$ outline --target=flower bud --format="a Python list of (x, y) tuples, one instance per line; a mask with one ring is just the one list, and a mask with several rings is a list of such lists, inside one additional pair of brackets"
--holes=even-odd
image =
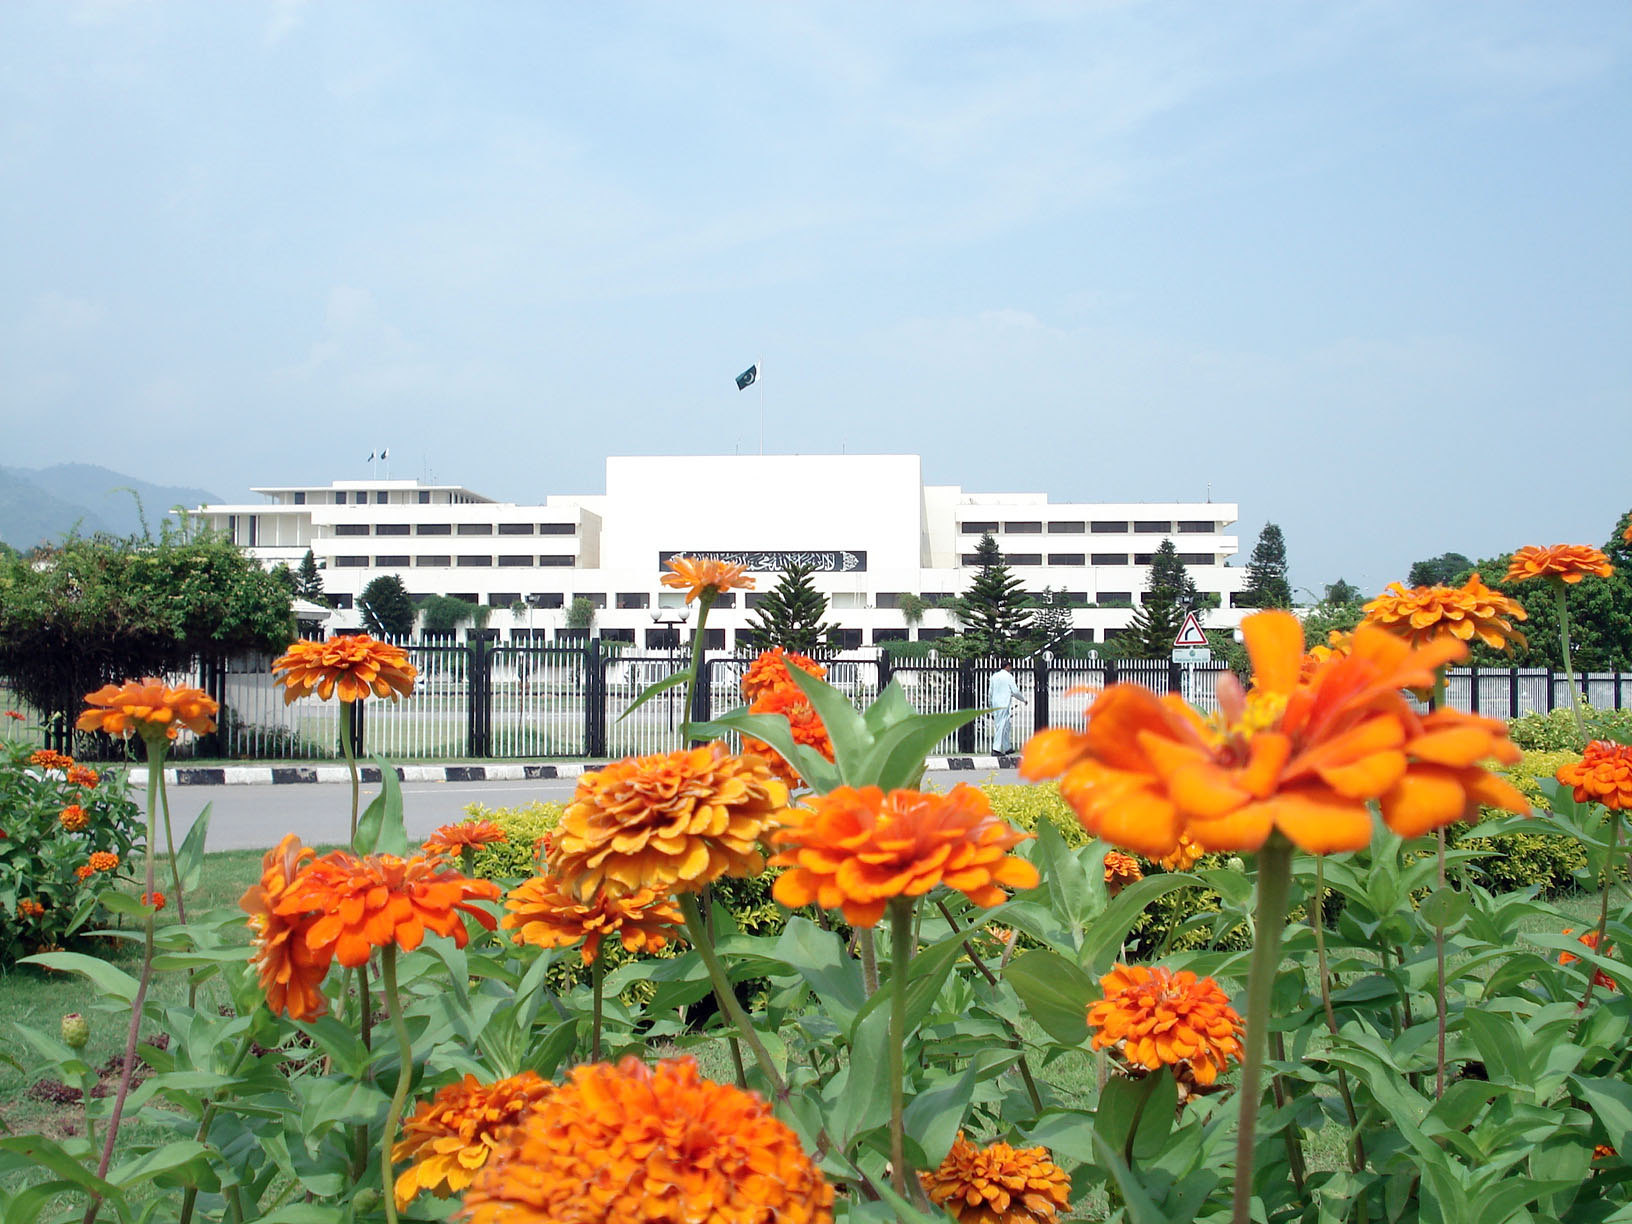
[(61, 1040), (69, 1047), (76, 1050), (84, 1048), (88, 1041), (90, 1033), (88, 1022), (82, 1014), (76, 1012), (63, 1015), (61, 1022)]
[(1226, 861), (1226, 869), (1235, 873), (1244, 873), (1246, 868), (1244, 861), (1240, 856), (1230, 856)]

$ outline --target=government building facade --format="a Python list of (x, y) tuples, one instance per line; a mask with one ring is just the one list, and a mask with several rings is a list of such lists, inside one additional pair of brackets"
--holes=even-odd
[[(986, 493), (924, 483), (918, 455), (609, 457), (602, 494), (552, 494), (532, 505), (498, 502), (462, 486), (398, 479), (259, 488), (263, 503), (201, 506), (192, 512), (270, 567), (282, 562), (295, 569), (312, 549), (335, 607), (329, 631), (361, 626), (357, 598), (376, 576), (397, 574), (414, 597), (454, 596), (492, 608), (486, 627), (505, 640), (553, 641), (569, 636), (567, 613), (580, 596), (594, 608), (592, 634), (657, 650), (687, 636), (696, 611), (658, 581), (671, 555), (708, 555), (743, 563), (757, 578), (757, 591), (726, 593), (709, 616), (709, 648), (732, 651), (759, 598), (790, 560), (812, 565), (843, 648), (873, 647), (900, 640), (932, 640), (958, 630), (948, 605), (980, 572), (974, 553), (982, 534), (992, 534), (1012, 571), (1031, 592), (1063, 591), (1071, 608), (1072, 637), (1083, 644), (1108, 642), (1127, 626), (1148, 585), (1150, 555), (1171, 538), (1205, 600), (1218, 606), (1202, 615), (1207, 629), (1233, 629), (1245, 613), (1233, 606), (1247, 573), (1225, 563), (1239, 551), (1236, 504), (1219, 502), (1057, 503), (1042, 493)], [(929, 607), (911, 620), (900, 607), (903, 594), (919, 596)]]

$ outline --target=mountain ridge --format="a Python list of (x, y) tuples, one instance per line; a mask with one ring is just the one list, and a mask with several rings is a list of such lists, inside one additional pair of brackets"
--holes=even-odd
[(156, 484), (93, 464), (64, 463), (38, 469), (0, 467), (0, 541), (20, 550), (58, 541), (71, 532), (88, 535), (100, 532), (121, 536), (144, 534), (143, 515), (148, 529), (155, 533), (173, 505), (192, 507), (221, 501), (214, 493), (198, 488)]

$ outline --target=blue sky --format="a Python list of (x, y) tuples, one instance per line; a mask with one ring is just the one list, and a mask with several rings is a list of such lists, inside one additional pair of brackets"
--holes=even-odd
[(0, 463), (33, 467), (72, 459), (238, 498), (250, 485), (368, 476), (367, 453), (389, 445), (394, 476), (429, 474), (514, 501), (600, 489), (605, 454), (756, 452), (761, 401), (731, 377), (763, 358), (768, 451), (921, 452), (929, 481), (1096, 501), (1213, 497), (1240, 503), (1243, 554), (1266, 520), (1283, 526), (1297, 584), (1316, 587), (1341, 575), (1371, 592), (1441, 550), (1488, 556), (1524, 543), (1601, 542), (1632, 499), (1632, 72), (1632, 7), (1622, 3), (1006, 4), (397, 4), (15, 0), (0, 7)]

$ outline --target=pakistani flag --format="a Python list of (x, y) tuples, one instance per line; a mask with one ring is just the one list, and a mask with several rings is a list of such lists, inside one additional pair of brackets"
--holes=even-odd
[(757, 362), (746, 370), (737, 376), (735, 380), (736, 385), (739, 390), (746, 389), (755, 383), (759, 376), (759, 368)]

